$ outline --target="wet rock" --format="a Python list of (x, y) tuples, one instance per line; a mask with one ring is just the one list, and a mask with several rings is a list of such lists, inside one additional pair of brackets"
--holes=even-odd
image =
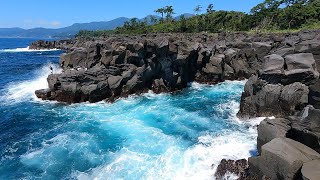
[[(213, 36), (206, 34), (149, 34), (141, 36), (130, 36), (116, 35), (86, 39), (79, 38), (70, 40), (52, 41), (38, 41), (33, 43), (31, 47), (35, 49), (48, 48), (60, 48), (67, 51), (60, 57), (60, 65), (64, 70), (61, 74), (48, 76), (49, 89), (47, 95), (53, 100), (68, 102), (74, 102), (93, 101), (112, 99), (131, 94), (145, 92), (149, 90), (153, 90), (159, 93), (176, 91), (186, 87), (188, 83), (194, 81), (213, 84), (229, 79), (234, 80), (249, 78), (253, 75), (258, 75), (257, 80), (250, 85), (246, 85), (241, 101), (241, 109), (239, 115), (251, 117), (263, 115), (288, 115), (304, 107), (306, 103), (304, 96), (307, 88), (293, 83), (298, 81), (306, 85), (314, 84), (318, 76), (318, 72), (316, 68), (318, 52), (318, 43), (315, 39), (319, 37), (319, 31), (312, 31), (313, 35), (309, 36), (304, 33), (282, 34), (250, 35), (243, 33), (226, 33)], [(317, 102), (316, 87), (310, 91), (308, 100), (316, 106)], [(103, 85), (109, 88), (105, 89), (98, 86), (101, 82), (108, 82)], [(289, 89), (293, 88), (296, 93)], [(292, 86), (286, 88), (287, 84)]]
[(300, 170), (303, 164), (310, 161), (320, 158), (320, 154), (308, 147), (300, 143), (290, 139), (286, 138), (277, 138), (262, 146), (262, 150), (261, 155), (257, 157), (253, 157), (249, 158), (250, 173), (256, 174), (260, 177), (265, 176), (271, 179), (284, 179), (288, 180), (297, 179), (301, 179), (301, 175)]
[(236, 160), (229, 160), (223, 159), (218, 166), (216, 171), (215, 173), (215, 177), (218, 179), (223, 179), (227, 173), (231, 173), (236, 175), (237, 177), (238, 175), (238, 180), (243, 180), (247, 179), (248, 175), (248, 162), (246, 159)]
[(268, 118), (264, 120), (259, 124), (258, 129), (257, 148), (260, 155), (261, 153), (261, 147), (265, 144), (276, 138), (280, 138), (281, 137), (285, 138), (286, 137), (288, 132), (291, 128), (291, 121), (287, 119), (282, 118), (272, 119), (268, 119)]

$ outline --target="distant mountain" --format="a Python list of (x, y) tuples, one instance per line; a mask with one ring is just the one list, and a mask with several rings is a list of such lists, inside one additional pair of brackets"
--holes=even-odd
[[(0, 28), (0, 37), (13, 37), (20, 38), (18, 37), (35, 38), (40, 38), (61, 37), (72, 37), (76, 34), (81, 30), (112, 30), (116, 28), (117, 27), (123, 26), (126, 21), (130, 20), (130, 18), (122, 17), (109, 21), (94, 22), (86, 23), (76, 23), (70, 26), (62, 28), (55, 29), (43, 28), (34, 28), (30, 29), (14, 28)], [(151, 24), (151, 15), (139, 20), (141, 20), (146, 19), (149, 24)], [(187, 18), (193, 16), (192, 14), (182, 14)], [(175, 18), (176, 20), (180, 18), (181, 15)], [(155, 18), (160, 19), (160, 17), (158, 16), (154, 16)]]
[(186, 13), (180, 15), (175, 17), (175, 20), (178, 20), (182, 17), (180, 16), (184, 16), (186, 19), (194, 16), (194, 14)]

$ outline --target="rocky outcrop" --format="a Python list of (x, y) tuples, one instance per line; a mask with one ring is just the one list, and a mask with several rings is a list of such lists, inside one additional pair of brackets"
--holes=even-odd
[[(241, 98), (240, 110), (237, 117), (244, 118), (276, 116), (276, 119), (267, 119), (261, 122), (258, 127), (257, 148), (260, 156), (249, 158), (249, 172), (250, 176), (261, 178), (280, 179), (308, 179), (308, 177), (317, 177), (314, 173), (317, 167), (306, 166), (304, 172), (300, 171), (303, 164), (307, 164), (314, 159), (319, 159), (320, 147), (320, 110), (314, 108), (319, 108), (320, 94), (319, 95), (320, 88), (318, 67), (320, 62), (319, 55), (319, 43), (314, 41), (320, 39), (319, 35), (314, 34), (309, 32), (309, 36), (306, 32), (300, 32), (298, 36), (290, 38), (285, 38), (286, 45), (277, 49), (272, 50), (269, 55), (264, 56), (261, 68), (258, 74), (251, 77), (247, 82)], [(310, 153), (317, 156), (310, 157)]]
[(308, 86), (302, 83), (298, 82), (293, 83), (288, 85), (278, 84), (270, 84), (265, 80), (260, 79), (256, 76), (252, 76), (248, 81), (245, 86), (245, 88), (241, 98), (240, 110), (237, 116), (242, 118), (263, 117), (267, 117), (271, 116), (282, 117), (292, 115), (298, 110), (302, 110), (308, 103), (308, 99), (309, 91)]
[(238, 175), (238, 180), (244, 180), (248, 178), (248, 162), (246, 159), (236, 160), (230, 160), (222, 159), (215, 173), (215, 177), (218, 179), (224, 179), (227, 174), (230, 173), (235, 174), (237, 177)]
[[(264, 57), (264, 61), (260, 75), (251, 77), (245, 86), (246, 86), (244, 93), (242, 94), (240, 111), (237, 116), (242, 117), (275, 116), (280, 117), (292, 115), (298, 110), (302, 110), (309, 103), (309, 99), (317, 105), (316, 96), (313, 89), (313, 96), (309, 94), (309, 89), (308, 85), (312, 84), (319, 78), (319, 73), (317, 70), (315, 61), (312, 54), (308, 53), (304, 53), (300, 54), (286, 55), (283, 59), (281, 56), (273, 54)], [(308, 97), (312, 96), (312, 99)]]
[[(242, 107), (252, 106), (252, 110), (242, 108), (243, 112), (239, 114), (253, 116), (274, 113), (269, 105), (280, 97), (284, 97), (282, 110), (276, 113), (290, 114), (293, 109), (299, 106), (303, 107), (306, 102), (305, 95), (309, 90), (304, 86), (305, 82), (318, 77), (315, 60), (312, 55), (314, 49), (300, 48), (297, 55), (294, 47), (306, 39), (304, 35), (294, 34), (247, 35), (242, 33), (228, 34), (222, 34), (217, 35), (199, 34), (152, 34), (132, 37), (117, 35), (105, 37), (88, 39), (77, 39), (51, 42), (39, 41), (33, 43), (29, 48), (60, 48), (67, 51), (60, 57), (60, 64), (65, 71), (61, 74), (56, 75), (56, 80), (52, 81), (52, 77), (48, 77), (49, 89), (36, 92), (37, 96), (43, 99), (56, 100), (71, 103), (87, 101), (94, 102), (104, 100), (111, 100), (121, 96), (153, 90), (158, 93), (175, 91), (186, 87), (189, 82), (196, 81), (202, 83), (215, 83), (227, 80), (232, 80), (248, 78), (252, 75), (259, 75), (258, 84), (254, 81), (250, 82), (256, 86), (254, 90), (248, 86), (242, 101), (246, 101)], [(281, 95), (282, 90), (288, 90), (292, 87), (284, 87), (291, 84), (299, 92), (290, 92), (290, 96)], [(300, 84), (294, 84), (290, 80), (301, 78)], [(263, 98), (270, 95), (274, 96), (272, 102)], [(282, 83), (280, 84), (267, 85), (270, 81)], [(317, 38), (320, 33), (314, 30), (313, 35)], [(98, 71), (99, 78), (94, 77), (94, 71)], [(287, 102), (291, 103), (294, 98), (293, 105), (285, 106)], [(252, 98), (252, 93), (257, 94), (256, 98)], [(104, 80), (103, 88), (99, 83)], [(91, 97), (98, 93), (98, 97)], [(263, 109), (268, 109), (265, 114)], [(286, 51), (287, 47), (292, 49)], [(293, 42), (292, 39), (299, 39)], [(260, 93), (260, 88), (264, 89)], [(251, 104), (259, 104), (254, 106)]]
[[(260, 156), (249, 158), (249, 172), (250, 177), (255, 177), (259, 179), (263, 177), (268, 177), (271, 179), (300, 179), (307, 176), (312, 177), (316, 176), (316, 171), (317, 166), (313, 167), (307, 166), (305, 172), (300, 171), (302, 164), (306, 163), (306, 164), (314, 159), (319, 159), (319, 157), (308, 159), (300, 159), (307, 157), (310, 149), (314, 152), (320, 153), (320, 110), (316, 109), (309, 105), (303, 111), (299, 112), (297, 116), (291, 116), (284, 118), (266, 119), (259, 124), (258, 129), (257, 146)], [(304, 151), (308, 148), (308, 152)], [(272, 142), (277, 140), (277, 143)], [(284, 174), (288, 172), (289, 174)], [(301, 176), (301, 174), (306, 174)]]
[[(157, 93), (176, 91), (186, 87), (189, 82), (195, 81), (203, 83), (216, 83), (221, 81), (247, 78), (258, 72), (260, 65), (259, 60), (261, 54), (268, 54), (272, 47), (271, 43), (253, 42), (240, 42), (237, 44), (220, 40), (216, 36), (198, 35), (174, 34), (164, 34), (160, 35), (154, 35), (127, 37), (123, 36), (115, 36), (88, 40), (80, 39), (74, 40), (64, 48), (68, 51), (60, 57), (60, 64), (65, 72), (48, 76), (49, 89), (45, 90), (37, 91), (36, 95), (40, 98), (50, 100), (55, 100), (63, 102), (72, 103), (82, 102), (86, 101), (93, 102), (104, 100), (112, 100), (118, 97), (152, 90)], [(50, 47), (55, 45), (53, 43), (43, 42), (37, 41), (33, 46)], [(54, 43), (59, 45), (64, 43), (60, 42)]]
[(38, 50), (43, 49), (59, 49), (66, 50), (70, 48), (73, 44), (75, 41), (71, 39), (69, 40), (65, 40), (53, 41), (49, 41), (39, 40), (32, 43), (31, 44), (29, 47), (29, 49), (34, 49)]
[(249, 158), (250, 173), (256, 174), (260, 177), (266, 176), (271, 179), (282, 179), (286, 180), (301, 179), (301, 174), (300, 170), (303, 164), (320, 158), (320, 154), (308, 147), (300, 143), (295, 141), (288, 138), (277, 138), (262, 146), (262, 150), (261, 155), (257, 157), (253, 157)]

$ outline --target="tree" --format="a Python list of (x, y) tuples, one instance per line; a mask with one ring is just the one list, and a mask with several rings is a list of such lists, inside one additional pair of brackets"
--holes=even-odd
[(195, 14), (198, 15), (200, 14), (202, 7), (199, 5), (197, 5), (194, 10)]
[(151, 15), (150, 18), (151, 25), (152, 24), (156, 24), (158, 20), (155, 16)]
[(165, 14), (166, 12), (166, 20), (169, 21), (172, 19), (172, 15), (175, 14), (174, 11), (173, 6), (166, 6), (164, 9)]
[(213, 8), (214, 8), (213, 4), (209, 4), (206, 11), (207, 11), (207, 14), (210, 14), (214, 12)]
[(180, 18), (179, 22), (180, 20), (180, 32), (186, 32), (187, 30), (187, 23), (186, 19), (184, 15), (181, 15)]
[(161, 15), (161, 22), (163, 22), (165, 10), (164, 8), (160, 8), (156, 10), (155, 11), (155, 12)]

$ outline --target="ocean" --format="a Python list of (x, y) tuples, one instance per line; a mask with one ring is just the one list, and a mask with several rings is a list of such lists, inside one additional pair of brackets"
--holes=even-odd
[[(256, 126), (261, 120), (240, 121), (236, 116), (245, 81), (228, 81), (215, 85), (204, 85), (192, 82), (186, 90), (172, 94), (155, 94), (151, 92), (138, 96), (131, 96), (127, 98), (122, 98), (113, 103), (101, 102), (92, 104), (84, 103), (69, 105), (56, 102), (43, 101), (36, 98), (34, 91), (48, 87), (46, 80), (47, 76), (51, 73), (49, 67), (53, 67), (55, 73), (61, 72), (58, 63), (61, 50), (28, 50), (27, 46), (36, 39), (0, 39), (0, 179), (130, 179), (213, 179), (215, 171), (221, 159), (237, 159), (246, 158), (256, 154), (256, 141), (257, 133)], [(234, 179), (236, 176), (231, 175), (225, 179)]]

